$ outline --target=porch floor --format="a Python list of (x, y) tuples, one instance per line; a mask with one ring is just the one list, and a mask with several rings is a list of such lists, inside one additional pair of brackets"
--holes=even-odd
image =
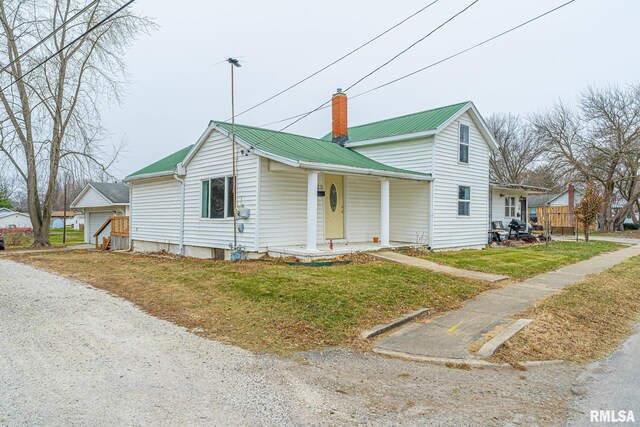
[(275, 257), (279, 257), (294, 256), (306, 260), (337, 257), (343, 255), (360, 252), (375, 251), (385, 249), (391, 249), (410, 246), (410, 243), (402, 242), (390, 242), (390, 246), (383, 246), (379, 243), (367, 242), (334, 242), (334, 246), (331, 250), (328, 243), (317, 245), (317, 250), (312, 252), (307, 250), (305, 245), (296, 245), (272, 247), (268, 248), (268, 255)]

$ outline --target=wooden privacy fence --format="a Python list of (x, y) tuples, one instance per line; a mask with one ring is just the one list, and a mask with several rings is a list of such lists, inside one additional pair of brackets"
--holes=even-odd
[(129, 216), (113, 216), (109, 219), (111, 219), (111, 235), (114, 236), (129, 237)]
[[(538, 206), (536, 210), (538, 221), (537, 223), (544, 226), (546, 220), (546, 216), (549, 215), (549, 219), (551, 224), (552, 229), (563, 229), (563, 234), (565, 229), (573, 228), (577, 225), (582, 230), (582, 226), (579, 222), (579, 217), (574, 214), (570, 214), (568, 206)], [(596, 228), (595, 224), (591, 224), (590, 230), (595, 230)]]

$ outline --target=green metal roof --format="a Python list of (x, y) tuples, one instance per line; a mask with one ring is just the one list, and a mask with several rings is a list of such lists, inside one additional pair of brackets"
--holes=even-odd
[(190, 145), (168, 156), (129, 175), (126, 179), (133, 177), (150, 174), (158, 174), (166, 172), (168, 173), (173, 172), (178, 164), (181, 163), (194, 146)]
[[(277, 156), (296, 161), (351, 167), (422, 176), (429, 176), (428, 174), (392, 167), (373, 160), (348, 148), (342, 147), (329, 141), (293, 134), (235, 124), (235, 135), (247, 143), (259, 149)], [(231, 133), (232, 124), (224, 122), (213, 122), (220, 127)]]
[[(435, 130), (466, 106), (470, 102), (465, 102), (456, 104), (402, 116), (383, 120), (363, 125), (348, 128), (348, 142), (355, 142), (428, 131)], [(321, 139), (331, 141), (331, 132)]]

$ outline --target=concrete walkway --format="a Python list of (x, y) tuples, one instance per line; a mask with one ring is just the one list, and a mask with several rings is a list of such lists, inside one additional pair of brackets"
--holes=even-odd
[[(617, 243), (633, 245), (640, 245), (640, 239), (636, 239), (627, 237), (605, 236), (598, 236), (589, 236), (589, 239), (595, 241), (607, 241)], [(555, 235), (551, 237), (558, 241), (576, 241), (575, 236), (555, 236)], [(582, 234), (578, 237), (580, 241), (584, 241), (584, 237)]]
[(600, 255), (526, 280), (508, 287), (487, 292), (472, 300), (460, 309), (449, 312), (426, 323), (409, 323), (396, 332), (381, 339), (374, 346), (375, 352), (418, 360), (430, 360), (436, 358), (470, 359), (474, 358), (467, 348), (498, 326), (508, 323), (512, 316), (526, 309), (542, 298), (558, 292), (566, 286), (585, 279), (587, 275), (600, 273), (634, 256), (640, 255), (640, 244), (613, 252)]
[(435, 263), (427, 260), (394, 252), (375, 252), (369, 254), (377, 258), (410, 266), (416, 267), (460, 277), (491, 282), (497, 282), (509, 279), (508, 276), (487, 273), (460, 269)]

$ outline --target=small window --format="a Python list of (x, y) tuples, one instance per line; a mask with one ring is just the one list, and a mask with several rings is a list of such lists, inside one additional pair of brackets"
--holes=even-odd
[(234, 196), (233, 181), (233, 177), (228, 177), (227, 180), (227, 202), (226, 207), (227, 205), (226, 217), (233, 217), (235, 213), (234, 204)]
[(220, 177), (202, 181), (201, 202), (201, 218), (212, 218), (219, 219), (228, 217), (232, 217), (235, 213), (233, 191), (233, 177)]
[(458, 216), (470, 216), (470, 187), (466, 186), (458, 186)]
[(516, 201), (515, 197), (505, 197), (505, 217), (511, 218), (515, 218), (516, 216), (516, 204), (515, 206)]
[(201, 195), (202, 193), (201, 210), (201, 217), (204, 218), (209, 218), (209, 186), (210, 182), (208, 180), (206, 181), (202, 181), (202, 188)]
[(210, 201), (209, 218), (225, 218), (225, 178), (216, 178), (210, 180)]
[(459, 130), (459, 162), (467, 164), (469, 163), (469, 126), (460, 123)]

